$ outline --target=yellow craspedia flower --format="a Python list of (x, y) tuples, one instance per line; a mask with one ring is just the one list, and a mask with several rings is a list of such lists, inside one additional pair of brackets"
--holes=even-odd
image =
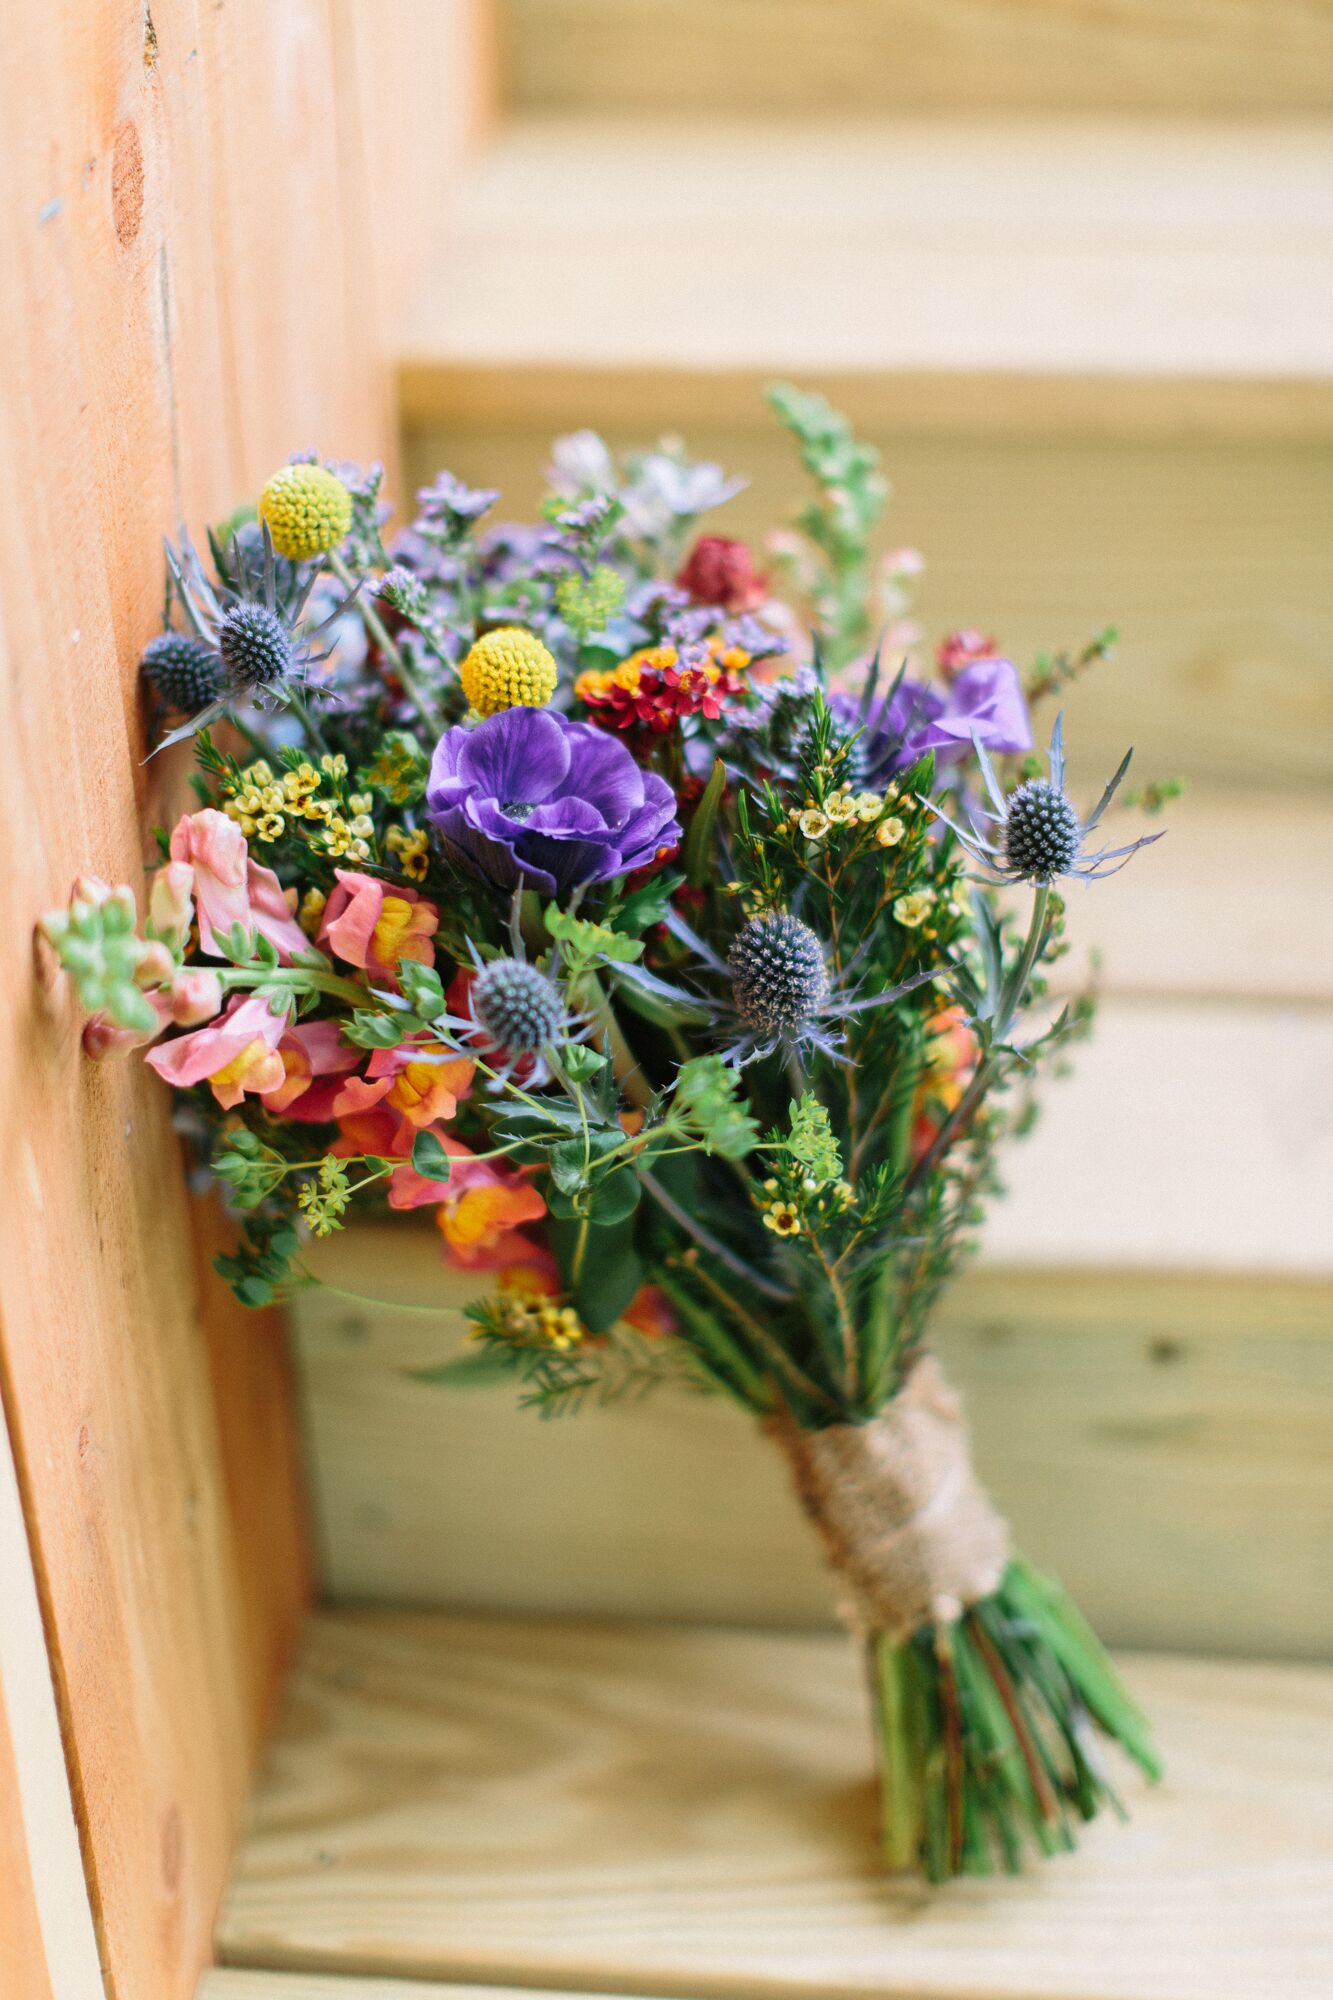
[(460, 666), (460, 681), (471, 707), (484, 718), (516, 706), (544, 707), (556, 688), (557, 668), (553, 656), (536, 636), (520, 627), (498, 627), (475, 642)]
[(256, 508), (260, 521), (267, 524), (275, 551), (288, 559), (302, 561), (326, 554), (346, 537), (352, 522), (352, 495), (336, 476), (318, 464), (300, 463), (283, 467), (266, 483)]

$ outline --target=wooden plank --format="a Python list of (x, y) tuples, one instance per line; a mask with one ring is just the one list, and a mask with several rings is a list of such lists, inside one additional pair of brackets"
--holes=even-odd
[(844, 1639), (341, 1613), (316, 1620), (219, 1924), (224, 1963), (681, 1995), (862, 2000), (1322, 2000), (1333, 1937), (1333, 1679), (1327, 1672), (1129, 1656), (1123, 1669), (1154, 1719), (1170, 1775), (1155, 1793), (1128, 1782), (1129, 1824), (1097, 1823), (1076, 1853), (1012, 1883), (962, 1882), (941, 1895), (878, 1875), (864, 1708), (854, 1650)]
[[(1315, 125), (1286, 129), (1029, 121), (751, 129), (606, 119), (535, 120), (511, 127), (476, 166), (441, 224), (443, 253), (427, 261), (400, 350), (414, 415), (425, 416), (431, 369), (443, 370), (442, 392), (456, 399), (469, 371), (580, 371), (590, 384), (624, 370), (711, 374), (795, 373), (940, 384), (917, 423), (952, 428), (955, 384), (1058, 381), (1050, 418), (1086, 428), (1103, 383), (1148, 384), (1164, 413), (1175, 381), (1187, 382), (1181, 418), (1198, 421), (1204, 384), (1217, 384), (1217, 425), (1228, 423), (1229, 384), (1285, 384), (1291, 406), (1333, 372), (1328, 307), (1333, 275), (1329, 133)], [(1327, 425), (1328, 396), (1317, 389), (1305, 416)], [(1084, 379), (1082, 407), (1069, 405), (1068, 384)], [(603, 418), (590, 396), (584, 422)], [(465, 413), (456, 400), (434, 416)]]
[(275, 1322), (245, 1316), (198, 1269), (167, 1098), (138, 1064), (95, 1069), (80, 1056), (77, 1008), (46, 957), (23, 944), (82, 867), (136, 880), (149, 823), (170, 814), (177, 774), (157, 762), (145, 770), (134, 664), (160, 613), (162, 531), (220, 518), (294, 448), (308, 444), (370, 458), (389, 441), (386, 383), (363, 302), (369, 251), (354, 235), (362, 163), (338, 106), (328, 0), (283, 6), (156, 0), (152, 9), (62, 3), (16, 10), (6, 46), (3, 222), (7, 281), (0, 299), (0, 439), (15, 501), (0, 524), (0, 716), (9, 762), (0, 826), (10, 863), (0, 884), (0, 933), (11, 947), (0, 1004), (0, 1119), (13, 1144), (0, 1198), (0, 1368), (35, 1555), (101, 1947), (116, 2000), (185, 2000), (195, 1986), (266, 1711), (309, 1586)]
[(1235, 0), (1223, 8), (1204, 0), (1122, 0), (1113, 8), (1091, 7), (1076, 0), (804, 0), (641, 0), (629, 11), (615, 0), (503, 0), (510, 96), (522, 112), (619, 111), (650, 118), (668, 110), (683, 116), (741, 119), (1024, 112), (1112, 112), (1259, 116), (1325, 112), (1333, 106), (1333, 23), (1318, 0)]
[[(505, 1986), (393, 1980), (342, 1974), (332, 1976), (222, 1968), (206, 1973), (195, 2000), (587, 2000), (569, 1990)], [(609, 1995), (603, 2000), (626, 2000), (626, 1996)]]
[[(1333, 624), (1333, 580), (1325, 554), (1333, 512), (1333, 453), (1325, 447), (1206, 439), (922, 437), (874, 429), (894, 490), (884, 521), (884, 540), (926, 552), (916, 607), (929, 644), (953, 625), (972, 624), (999, 635), (1024, 666), (1043, 648), (1074, 646), (1110, 622), (1122, 634), (1117, 660), (1070, 690), (1065, 706), (1077, 783), (1087, 790), (1105, 781), (1132, 735), (1142, 776), (1181, 775), (1196, 789), (1223, 791), (1208, 871), (1234, 992), (1266, 955), (1246, 949), (1244, 926), (1268, 898), (1247, 894), (1220, 911), (1217, 900), (1232, 872), (1262, 866), (1267, 810), (1256, 824), (1257, 792), (1328, 800), (1333, 783), (1333, 668), (1324, 636)], [(693, 452), (751, 477), (751, 487), (709, 521), (758, 545), (802, 495), (803, 481), (791, 447), (755, 397), (721, 423), (695, 428), (688, 409), (657, 405), (607, 431), (614, 445), (642, 444), (665, 430), (685, 435)], [(599, 423), (595, 396), (581, 413), (562, 411), (533, 425), (431, 428), (408, 435), (408, 477), (419, 486), (441, 465), (502, 490), (508, 518), (533, 518), (551, 436), (569, 421)], [(1146, 876), (1138, 867), (1126, 874), (1126, 899), (1140, 905)], [(1075, 903), (1080, 927), (1099, 905), (1101, 891)], [(1191, 804), (1170, 816), (1183, 829)]]
[[(1099, 1627), (1115, 1642), (1253, 1654), (1333, 1657), (1333, 1580), (1326, 1525), (1333, 1496), (1333, 1285), (1108, 1272), (981, 1271), (964, 1276), (940, 1308), (938, 1338), (948, 1371), (966, 1395), (981, 1472), (1032, 1557), (1063, 1574)], [(461, 1309), (477, 1283), (439, 1268), (432, 1233), (361, 1229), (321, 1247), (316, 1267), (355, 1298), (317, 1291), (299, 1301), (294, 1320), (323, 1587), (335, 1600), (816, 1626), (832, 1620), (829, 1583), (776, 1453), (729, 1402), (667, 1394), (548, 1425), (518, 1407), (509, 1388), (447, 1392), (418, 1384), (409, 1374), (463, 1348)]]
[(5, 1608), (0, 1623), (0, 2000), (103, 2000), (104, 1989), (62, 1743), (59, 1717), (7, 1423), (0, 1406), (0, 1598)]
[(493, 0), (335, 0), (339, 108), (358, 121), (366, 172), (368, 205), (374, 226), (368, 246), (379, 306), (382, 352), (396, 351), (405, 306), (418, 281), (423, 247), (438, 227), (442, 206), (452, 200), (460, 170), (493, 127), (499, 110), (499, 56)]

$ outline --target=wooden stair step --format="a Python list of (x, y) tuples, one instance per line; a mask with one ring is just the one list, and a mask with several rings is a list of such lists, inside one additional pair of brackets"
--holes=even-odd
[[(197, 1991), (196, 2000), (585, 2000), (571, 1990), (503, 1985), (388, 1979), (357, 1974), (330, 1975), (217, 1968), (206, 1973)], [(602, 1995), (600, 2000), (626, 2000), (626, 1996)]]
[(739, 119), (779, 115), (805, 119), (818, 115), (1113, 111), (1196, 115), (1324, 113), (1333, 107), (1333, 21), (1313, 0), (1230, 0), (1225, 9), (1203, 0), (1120, 0), (1113, 9), (1063, 0), (1017, 6), (1010, 0), (727, 0), (637, 0), (628, 11), (621, 0), (501, 0), (509, 97), (521, 111), (592, 111), (614, 107), (650, 116), (667, 108), (686, 116)]
[(218, 1922), (218, 1958), (230, 1965), (651, 1995), (847, 2000), (1324, 2000), (1333, 1932), (1333, 1673), (1131, 1655), (1122, 1668), (1153, 1719), (1169, 1775), (1155, 1791), (1127, 1781), (1128, 1825), (1104, 1820), (1085, 1831), (1079, 1851), (1012, 1881), (958, 1883), (941, 1893), (878, 1873), (864, 1701), (854, 1648), (842, 1638), (389, 1614), (323, 1613), (313, 1620)]
[[(338, 1601), (815, 1626), (833, 1622), (829, 1582), (777, 1454), (733, 1403), (668, 1391), (587, 1411), (579, 1421), (542, 1423), (507, 1384), (472, 1391), (431, 1387), (412, 1376), (464, 1351), (463, 1307), (487, 1281), (442, 1268), (434, 1229), (360, 1228), (318, 1247), (313, 1266), (337, 1288), (303, 1294), (293, 1309), (293, 1331), (323, 1591)], [(964, 1275), (941, 1302), (934, 1333), (948, 1374), (964, 1395), (982, 1477), (1033, 1559), (1062, 1575), (1106, 1638), (1122, 1644), (1274, 1656), (1333, 1657), (1333, 1556), (1327, 1531), (1333, 1493), (1333, 1284), (1177, 1274), (1006, 1271), (982, 1268)]]
[(528, 120), (506, 128), (458, 188), (398, 345), (404, 411), (410, 423), (573, 407), (593, 425), (648, 403), (654, 378), (682, 427), (737, 404), (737, 384), (780, 372), (831, 380), (861, 419), (926, 427), (1196, 425), (1328, 435), (1333, 431), (1333, 133), (1326, 128), (1022, 121), (751, 129), (603, 119)]

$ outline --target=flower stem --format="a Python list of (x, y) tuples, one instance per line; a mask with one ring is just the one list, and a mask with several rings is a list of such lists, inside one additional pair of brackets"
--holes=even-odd
[[(391, 637), (377, 611), (362, 593), (356, 597), (357, 608), (367, 631), (391, 664), (396, 675), (424, 723), (437, 736), (443, 733), (443, 723), (430, 696), (395, 641)], [(328, 558), (331, 569), (350, 593), (356, 591), (358, 582), (339, 553), (334, 550)]]
[(640, 1182), (666, 1214), (688, 1235), (741, 1279), (766, 1296), (787, 1303), (793, 1296), (787, 1289), (775, 1283), (732, 1250), (678, 1203), (647, 1168), (639, 1167)]

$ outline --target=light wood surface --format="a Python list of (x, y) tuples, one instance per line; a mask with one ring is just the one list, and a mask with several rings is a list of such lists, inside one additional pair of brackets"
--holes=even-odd
[[(1131, 739), (1142, 776), (1182, 775), (1198, 792), (1220, 788), (1224, 819), (1207, 878), (1220, 891), (1232, 867), (1261, 867), (1268, 856), (1251, 804), (1256, 790), (1328, 800), (1333, 793), (1333, 666), (1325, 635), (1333, 625), (1333, 582), (1326, 556), (1333, 515), (1333, 452), (1325, 446), (1210, 440), (1052, 437), (916, 436), (874, 427), (872, 433), (894, 487), (882, 528), (883, 543), (923, 550), (927, 565), (916, 594), (917, 612), (930, 645), (954, 624), (975, 624), (998, 635), (1024, 668), (1043, 649), (1078, 646), (1109, 623), (1121, 633), (1117, 659), (1069, 690), (1065, 704), (1073, 766), (1080, 788), (1100, 787)], [(805, 494), (796, 455), (752, 387), (723, 425), (695, 425), (686, 406), (658, 403), (607, 431), (612, 443), (641, 445), (668, 431), (685, 437), (692, 452), (752, 479), (748, 491), (709, 518), (709, 530), (761, 542)], [(415, 487), (445, 464), (466, 478), (501, 487), (506, 517), (532, 519), (552, 436), (576, 424), (599, 421), (595, 400), (585, 413), (553, 410), (533, 424), (438, 427), (408, 432), (408, 478)], [(1143, 877), (1138, 864), (1126, 872), (1127, 900), (1141, 903)], [(1102, 900), (1100, 890), (1076, 903), (1080, 929)], [(1241, 950), (1233, 978), (1253, 955)], [(1181, 824), (1193, 802), (1170, 815)]]
[(340, 1613), (314, 1622), (219, 1924), (223, 1963), (752, 2000), (801, 1995), (837, 2000), (1323, 2000), (1333, 1937), (1333, 1679), (1325, 1672), (1129, 1656), (1123, 1670), (1153, 1717), (1170, 1775), (1155, 1793), (1126, 1780), (1130, 1823), (1098, 1822), (1075, 1855), (1037, 1868), (1019, 1882), (961, 1883), (940, 1894), (878, 1875), (863, 1696), (852, 1646), (842, 1639)]
[(683, 116), (742, 118), (826, 115), (1110, 111), (1254, 116), (1326, 111), (1333, 106), (1333, 23), (1320, 0), (1121, 0), (1112, 8), (1075, 0), (725, 0), (633, 0), (503, 0), (510, 93), (522, 111), (622, 109), (651, 116), (668, 109)]
[[(398, 350), (413, 419), (465, 415), (467, 370), (480, 368), (482, 391), (499, 368), (580, 371), (586, 382), (582, 422), (602, 422), (598, 383), (622, 370), (815, 374), (907, 380), (919, 423), (950, 429), (954, 383), (979, 378), (998, 396), (1006, 379), (1057, 379), (1051, 415), (1073, 426), (1094, 421), (1102, 381), (1151, 384), (1165, 420), (1174, 383), (1184, 380), (1183, 418), (1198, 421), (1204, 383), (1217, 385), (1216, 424), (1229, 425), (1230, 384), (1285, 384), (1290, 411), (1328, 431), (1333, 273), (1333, 140), (1324, 127), (1266, 128), (1023, 121), (752, 129), (599, 118), (524, 121), (504, 131), (451, 203)], [(428, 410), (432, 369), (449, 404)], [(1068, 384), (1085, 380), (1081, 411), (1069, 405)], [(925, 402), (919, 390), (933, 376), (940, 389)]]
[(139, 1063), (96, 1069), (80, 1055), (78, 1010), (64, 980), (29, 942), (39, 913), (65, 898), (78, 869), (137, 880), (150, 823), (169, 816), (177, 774), (159, 762), (146, 769), (134, 669), (161, 612), (163, 531), (221, 518), (294, 449), (311, 444), (368, 459), (389, 442), (387, 381), (375, 354), (359, 135), (343, 114), (328, 0), (207, 5), (201, 0), (155, 0), (152, 8), (61, 3), (8, 10), (4, 86), (0, 435), (9, 499), (0, 519), (0, 730), (4, 739), (0, 1123), (9, 1143), (0, 1201), (0, 1367), (41, 1592), (100, 1941), (114, 2000), (185, 2000), (194, 1988), (278, 1669), (302, 1609), (309, 1579), (275, 1323), (234, 1310), (196, 1264), (168, 1096)]
[(7, 1424), (0, 1406), (0, 1725), (0, 2000), (104, 2000), (97, 1946), (62, 1744), (56, 1698)]
[[(221, 1968), (206, 1973), (195, 2000), (586, 2000), (586, 1988), (582, 1996), (566, 1989), (464, 1984), (414, 1980), (406, 1981), (358, 1975), (325, 1975)], [(603, 2000), (627, 2000), (627, 1996), (603, 1995)]]
[[(1236, 1652), (1333, 1657), (1333, 1574), (1326, 1531), (1333, 1497), (1333, 1285), (1118, 1272), (1039, 1272), (987, 1269), (967, 1275), (941, 1305), (938, 1337), (947, 1368), (966, 1396), (981, 1471), (1029, 1554), (1062, 1574), (1101, 1629), (1119, 1642)], [(415, 1382), (408, 1373), (462, 1350), (462, 1307), (478, 1283), (439, 1267), (433, 1231), (361, 1229), (322, 1246), (315, 1264), (336, 1286), (391, 1302), (377, 1307), (327, 1291), (306, 1294), (293, 1313), (323, 1588), (340, 1600), (807, 1625), (831, 1622), (830, 1587), (777, 1455), (729, 1402), (672, 1392), (547, 1424), (517, 1406), (511, 1389), (448, 1390)]]

